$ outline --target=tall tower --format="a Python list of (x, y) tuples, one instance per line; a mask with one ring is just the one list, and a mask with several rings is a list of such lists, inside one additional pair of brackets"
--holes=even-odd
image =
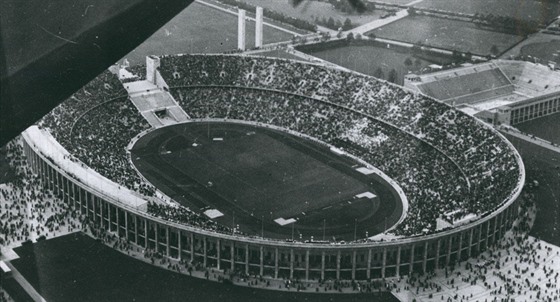
[(263, 8), (261, 7), (257, 7), (256, 10), (256, 16), (255, 23), (256, 21), (255, 32), (255, 47), (262, 47), (263, 43)]
[(242, 9), (239, 9), (238, 14), (238, 49), (239, 49), (243, 51), (245, 50), (245, 34), (246, 30), (245, 21), (246, 11)]

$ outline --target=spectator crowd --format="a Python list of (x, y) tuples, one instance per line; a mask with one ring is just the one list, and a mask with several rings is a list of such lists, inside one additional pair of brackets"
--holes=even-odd
[(408, 216), (395, 232), (399, 235), (411, 235), (435, 231), (437, 218), (446, 213), (452, 213), (451, 220), (458, 220), (470, 214), (483, 215), (494, 209), (508, 199), (518, 184), (521, 175), (514, 154), (508, 144), (493, 131), (467, 115), (435, 100), (409, 93), (400, 88), (369, 77), (314, 65), (284, 60), (236, 56), (180, 55), (162, 57), (159, 71), (170, 87), (173, 95), (190, 116), (199, 118), (210, 117), (257, 121), (283, 127), (319, 138), (364, 159), (398, 181), (408, 197), (410, 205)]
[[(472, 214), (481, 216), (493, 210), (509, 198), (518, 184), (520, 175), (515, 156), (508, 144), (493, 131), (472, 118), (444, 104), (425, 97), (412, 94), (400, 88), (373, 78), (320, 66), (285, 60), (224, 55), (162, 56), (159, 71), (169, 86), (172, 94), (186, 112), (193, 118), (223, 118), (259, 122), (274, 125), (315, 137), (363, 159), (379, 169), (399, 183), (410, 203), (406, 219), (393, 232), (397, 235), (412, 235), (437, 232), (437, 218), (457, 220)], [(78, 159), (113, 181), (148, 196), (154, 196), (155, 189), (141, 178), (128, 161), (126, 147), (132, 138), (150, 126), (126, 98), (126, 92), (113, 74), (106, 72), (91, 82), (54, 110), (38, 124), (42, 127), (47, 128), (62, 145)], [(203, 217), (175, 206), (165, 211), (151, 206), (150, 211), (159, 216), (199, 226)]]

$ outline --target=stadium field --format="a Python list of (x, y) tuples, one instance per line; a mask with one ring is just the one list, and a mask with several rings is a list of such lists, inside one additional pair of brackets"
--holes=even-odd
[(520, 131), (534, 135), (537, 137), (547, 140), (556, 144), (560, 144), (560, 113), (556, 113), (551, 115), (532, 120), (515, 125)]
[[(237, 49), (237, 16), (194, 2), (172, 19), (143, 43), (124, 57), (129, 60), (132, 65), (144, 64), (146, 55), (157, 55), (183, 53), (218, 53)], [(290, 40), (293, 35), (264, 25), (263, 30), (263, 44)], [(246, 45), (248, 49), (254, 46), (254, 37), (255, 25), (253, 21), (246, 21)]]
[[(316, 239), (326, 239), (353, 240), (355, 235), (360, 238), (377, 234), (398, 221), (403, 208), (395, 192), (377, 176), (365, 175), (355, 170), (361, 165), (348, 157), (337, 154), (324, 145), (277, 130), (236, 123), (195, 122), (164, 127), (149, 133), (136, 142), (131, 153), (133, 164), (149, 181), (169, 196), (194, 210), (202, 212), (209, 209), (216, 209), (224, 215), (216, 221), (228, 226), (239, 225), (242, 231), (255, 235), (289, 239), (293, 235), (308, 240), (312, 235)], [(296, 223), (285, 225), (274, 222), (278, 219), (295, 219)], [(355, 196), (363, 193), (375, 194), (373, 198)]]
[(476, 27), (474, 23), (424, 16), (409, 16), (372, 31), (378, 37), (411, 43), (422, 43), (426, 45), (446, 49), (456, 50), (464, 52), (469, 52), (479, 55), (487, 55), (491, 54), (491, 49), (494, 44), (500, 52), (502, 52), (519, 42), (523, 40), (522, 36), (508, 34), (484, 30)]
[(332, 294), (278, 291), (230, 285), (191, 277), (160, 268), (121, 253), (81, 233), (72, 234), (32, 244), (26, 244), (15, 249), (20, 258), (11, 262), (18, 270), (47, 301), (59, 302), (92, 301), (209, 301), (242, 301), (246, 302), (257, 301), (281, 302), (296, 301), (325, 301), (358, 302), (367, 301), (394, 302), (398, 301), (390, 292), (382, 292), (371, 294)]

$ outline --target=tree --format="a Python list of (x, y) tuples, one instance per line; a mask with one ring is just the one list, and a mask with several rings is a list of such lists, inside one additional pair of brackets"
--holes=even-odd
[(352, 42), (354, 40), (354, 36), (352, 32), (351, 32), (347, 34), (346, 38), (347, 42)]
[(371, 40), (375, 40), (376, 38), (376, 37), (375, 33), (371, 32), (372, 33), (368, 33), (367, 35), (367, 37), (368, 35)]
[(298, 36), (294, 35), (292, 38), (292, 44), (296, 44), (298, 41)]
[(393, 69), (389, 72), (388, 76), (387, 81), (394, 83), (396, 83), (397, 79), (397, 73), (395, 69)]
[(416, 67), (417, 68), (418, 68), (422, 65), (422, 61), (420, 59), (416, 58), (414, 62), (414, 63)]
[(383, 70), (379, 67), (374, 71), (374, 77), (381, 79), (384, 79), (384, 74)]
[(408, 57), (407, 57), (404, 62), (404, 65), (408, 67), (409, 67), (413, 64), (411, 59)]
[(362, 35), (359, 33), (358, 33), (353, 37), (357, 40), (361, 40), (362, 39)]
[(417, 42), (419, 43), (413, 44), (412, 48), (412, 52), (415, 54), (417, 54), (421, 53), (422, 49), (420, 48), (422, 47), (421, 42)]
[(411, 6), (410, 6), (407, 11), (409, 12), (407, 13), (411, 16), (413, 16), (417, 15), (417, 12), (415, 8)]
[(346, 18), (344, 22), (342, 27), (344, 31), (345, 30), (350, 30), (352, 27), (352, 23), (350, 19), (348, 18)]
[(497, 46), (496, 45), (492, 45), (491, 49), (490, 50), (491, 54), (495, 56), (497, 56), (500, 52)]
[(453, 50), (452, 53), (452, 57), (454, 61), (458, 61), (462, 59), (462, 55), (459, 51), (455, 50)]
[(335, 25), (336, 27), (334, 19), (331, 16), (328, 20), (326, 25), (328, 28), (335, 29)]

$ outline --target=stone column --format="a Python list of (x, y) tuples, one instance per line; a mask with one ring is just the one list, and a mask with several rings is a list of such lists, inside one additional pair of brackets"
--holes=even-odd
[(239, 9), (238, 12), (238, 49), (244, 51), (245, 49), (245, 40), (246, 26), (245, 19), (246, 15), (246, 11), (242, 9)]

